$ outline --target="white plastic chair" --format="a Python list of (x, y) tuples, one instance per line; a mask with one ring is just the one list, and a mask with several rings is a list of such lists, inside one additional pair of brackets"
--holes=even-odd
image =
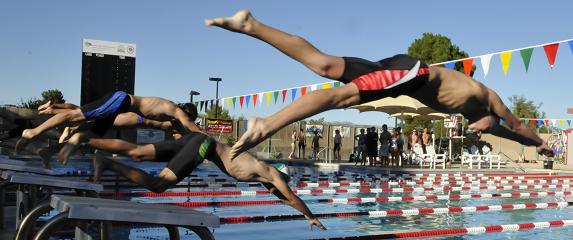
[(433, 158), (431, 154), (424, 154), (423, 151), (422, 146), (418, 144), (415, 144), (412, 148), (413, 151), (410, 156), (415, 164), (417, 162), (419, 163), (421, 168), (422, 168), (427, 164), (428, 168), (433, 168)]
[(425, 146), (426, 152), (426, 153), (432, 157), (433, 167), (435, 169), (437, 165), (437, 164), (441, 163), (442, 165), (442, 169), (445, 169), (446, 159), (446, 155), (445, 153), (439, 154), (437, 154), (434, 147), (432, 146)]
[(485, 144), (482, 148), (483, 158), (485, 162), (489, 162), (489, 166), (491, 170), (492, 169), (494, 164), (497, 164), (497, 169), (500, 169), (502, 161), (501, 163), (501, 160), (500, 155), (495, 155), (491, 153), (491, 149), (486, 145)]

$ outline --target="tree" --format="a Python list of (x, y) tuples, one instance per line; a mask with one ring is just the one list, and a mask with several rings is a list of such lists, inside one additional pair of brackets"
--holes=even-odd
[[(413, 41), (408, 49), (408, 55), (409, 55), (429, 64), (442, 62), (466, 58), (469, 56), (466, 52), (462, 51), (457, 45), (453, 44), (449, 38), (439, 34), (427, 33), (423, 33), (422, 38), (416, 39)], [(465, 73), (461, 62), (456, 62), (455, 69), (461, 72)], [(475, 67), (473, 67), (472, 70), (471, 75), (473, 75)]]
[[(215, 118), (215, 112), (217, 112), (217, 118), (220, 119), (230, 120), (232, 119), (230, 115), (228, 110), (222, 108), (222, 106), (217, 106), (216, 109), (214, 105), (212, 108), (206, 110), (206, 117), (209, 118)], [(217, 111), (214, 110), (217, 109)]]
[[(542, 105), (542, 103), (537, 104), (533, 101), (528, 99), (521, 95), (512, 95), (509, 99), (511, 105), (510, 110), (516, 117), (521, 118), (530, 118), (532, 119), (545, 118), (546, 114), (540, 110)], [(547, 133), (548, 129), (544, 126), (539, 128), (539, 133)], [(530, 126), (529, 123), (525, 125)]]
[(51, 90), (46, 90), (41, 93), (42, 100), (35, 97), (33, 97), (25, 101), (21, 99), (20, 102), (19, 107), (33, 109), (37, 109), (40, 105), (49, 101), (52, 101), (52, 103), (64, 103), (65, 101), (62, 92), (57, 89), (49, 89)]
[(41, 94), (44, 103), (48, 101), (50, 101), (53, 103), (64, 103), (65, 101), (64, 97), (62, 93), (62, 92), (57, 89), (51, 89), (49, 90), (43, 91)]

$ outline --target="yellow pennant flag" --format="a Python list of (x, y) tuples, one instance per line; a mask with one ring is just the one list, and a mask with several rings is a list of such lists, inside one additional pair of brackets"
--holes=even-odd
[(328, 83), (324, 83), (322, 87), (322, 89), (329, 89), (330, 88), (330, 84)]
[(565, 122), (564, 119), (560, 119), (558, 120), (559, 124), (559, 125), (563, 126)]
[(271, 95), (270, 92), (266, 92), (265, 95), (266, 93), (266, 103), (268, 107), (270, 104), (271, 99)]
[(504, 76), (506, 76), (508, 71), (510, 62), (511, 60), (512, 52), (502, 52), (504, 53), (500, 53), (500, 58), (502, 63), (502, 67), (504, 72)]
[(231, 98), (226, 98), (226, 105), (229, 109), (231, 105)]

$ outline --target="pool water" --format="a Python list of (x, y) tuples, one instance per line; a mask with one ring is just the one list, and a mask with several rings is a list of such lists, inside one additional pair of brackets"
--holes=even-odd
[[(329, 230), (308, 229), (307, 221), (303, 219), (225, 224), (212, 229), (215, 239), (308, 239), (353, 236), (362, 236), (398, 232), (458, 228), (548, 221), (566, 219), (573, 219), (571, 208), (548, 208), (546, 209), (525, 209), (501, 211), (480, 211), (473, 213), (456, 213), (425, 215), (376, 217), (362, 216), (325, 218), (320, 220)], [(424, 195), (473, 194), (523, 192), (564, 191), (568, 189), (532, 189), (528, 190), (435, 191), (427, 192), (383, 193), (346, 193), (311, 195), (299, 195), (314, 214), (329, 213), (375, 211), (398, 209), (460, 207), (509, 204), (566, 202), (566, 196), (525, 197), (519, 198), (478, 198), (454, 200), (378, 202), (372, 203), (333, 203), (319, 202), (318, 199), (333, 198), (355, 198)], [(573, 228), (568, 226), (511, 232), (502, 232), (473, 235), (436, 237), (431, 239), (536, 239), (541, 237), (549, 239), (571, 239), (573, 235)], [(214, 214), (220, 217), (245, 216), (299, 215), (299, 212), (287, 205), (276, 204), (274, 205), (259, 205), (216, 207), (199, 207), (195, 210)], [(278, 199), (273, 195), (255, 195), (251, 196), (231, 195), (217, 196), (185, 197), (130, 197), (122, 199), (152, 204), (209, 201), (234, 201), (271, 200)], [(167, 231), (161, 228), (120, 228), (114, 233), (117, 238), (142, 239), (168, 239)], [(350, 189), (359, 187), (303, 188), (296, 188), (296, 183), (302, 174), (311, 174), (324, 173), (329, 174), (329, 170), (307, 167), (288, 167), (294, 177), (290, 184), (292, 189)], [(214, 183), (214, 177), (207, 175), (216, 174), (223, 178), (224, 174), (211, 164), (203, 164), (193, 173), (198, 178), (203, 177), (207, 182)], [(187, 189), (176, 188), (168, 191), (244, 191), (267, 190), (262, 187), (232, 188), (225, 187), (191, 188)], [(181, 239), (194, 239), (193, 234), (185, 229), (180, 229)], [(143, 167), (150, 172), (158, 172), (163, 166), (148, 164)], [(369, 171), (343, 172), (333, 170), (340, 174), (357, 173), (365, 176)], [(90, 173), (89, 168), (79, 169), (81, 173)], [(67, 169), (59, 169), (64, 172), (73, 170)], [(373, 186), (369, 188), (388, 188)], [(227, 180), (233, 182), (232, 178)]]

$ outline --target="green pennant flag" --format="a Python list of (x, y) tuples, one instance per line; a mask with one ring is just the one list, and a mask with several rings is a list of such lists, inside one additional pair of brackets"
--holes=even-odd
[(233, 108), (235, 108), (236, 104), (236, 97), (234, 97), (232, 98)]
[(279, 95), (279, 91), (275, 91), (274, 94), (274, 101), (276, 105), (276, 103)]
[(333, 86), (334, 84), (334, 87), (338, 87), (342, 84), (339, 82), (334, 82)]
[(532, 55), (534, 48), (530, 48), (526, 49), (522, 49), (520, 52), (521, 56), (523, 60), (525, 67), (527, 73), (529, 66)]

